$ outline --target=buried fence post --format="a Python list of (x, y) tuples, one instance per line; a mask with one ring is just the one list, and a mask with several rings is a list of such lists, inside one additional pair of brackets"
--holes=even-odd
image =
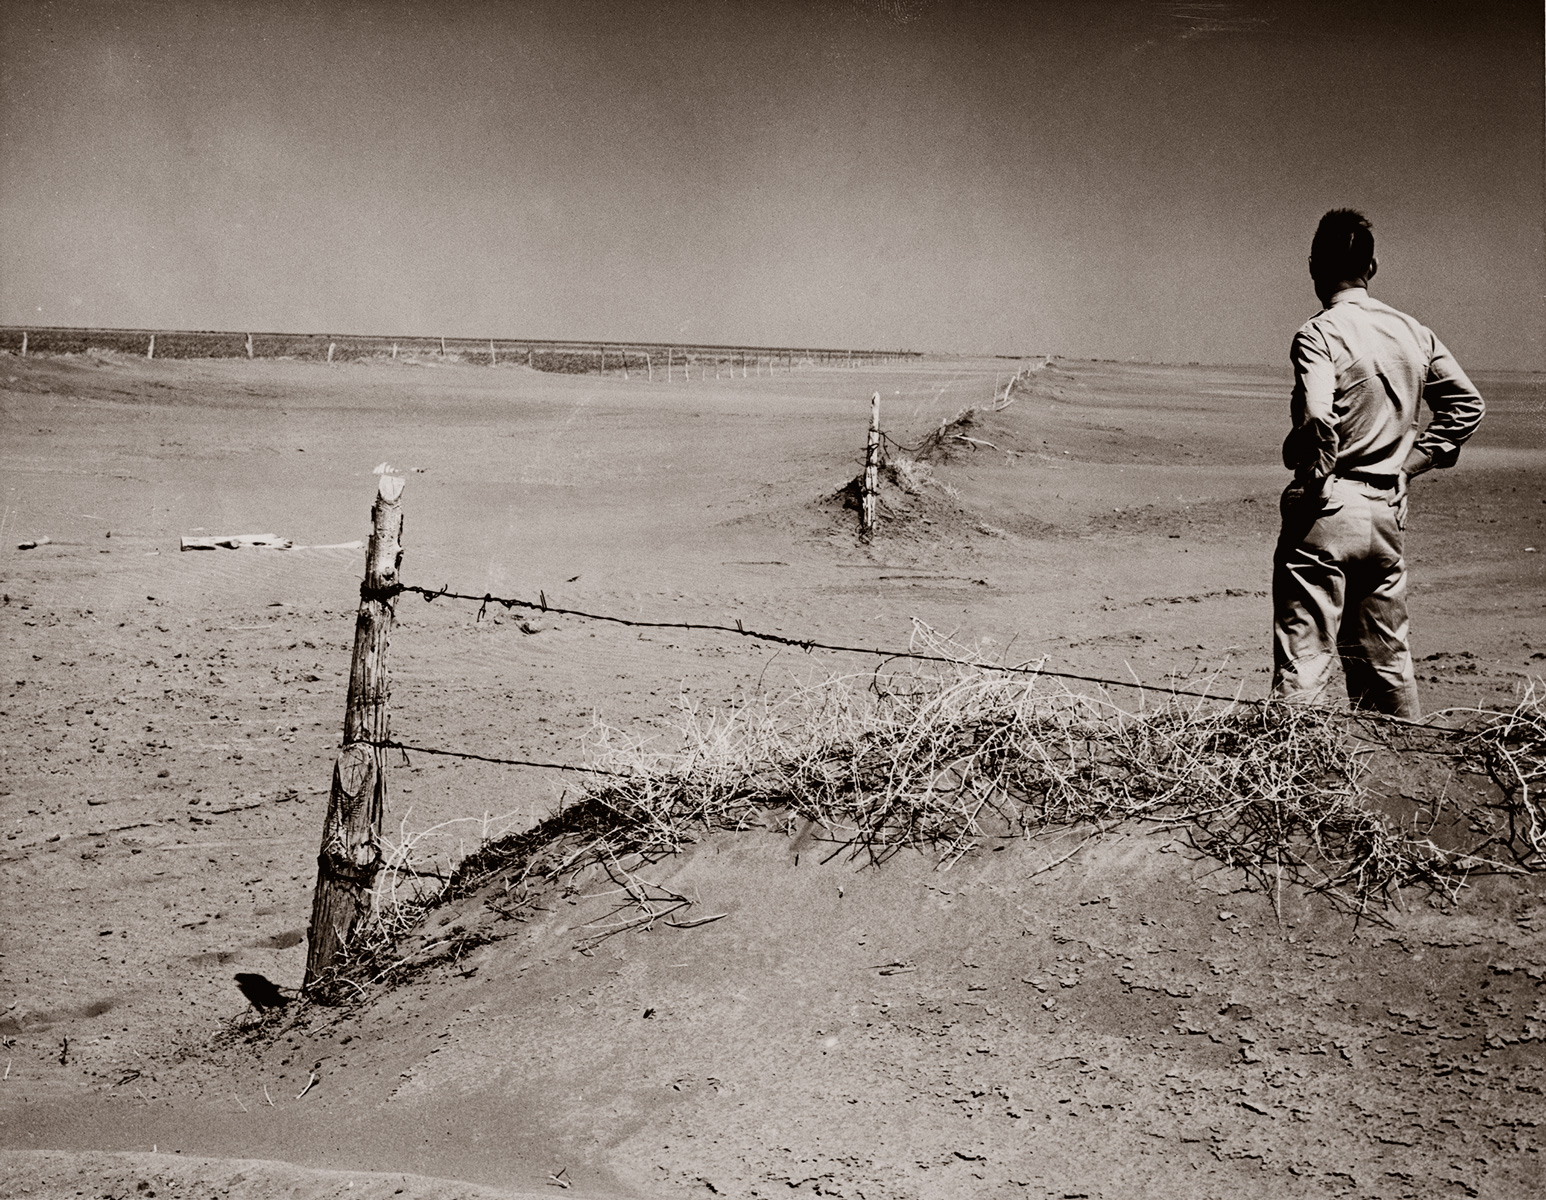
[(380, 838), (385, 796), (385, 748), (381, 745), (389, 735), (387, 650), (395, 615), (395, 589), (401, 560), (403, 478), (383, 473), (379, 479), (359, 608), (347, 696), (342, 747), (336, 756), (319, 857), (303, 990), (314, 987), (371, 912), (373, 886), (380, 863)]
[(861, 499), (861, 536), (867, 540), (873, 536), (876, 518), (880, 450), (879, 391), (872, 395), (870, 428), (868, 436)]

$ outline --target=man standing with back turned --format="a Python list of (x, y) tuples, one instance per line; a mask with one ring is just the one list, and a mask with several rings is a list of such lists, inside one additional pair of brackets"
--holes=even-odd
[[(1449, 468), (1483, 416), (1484, 401), (1445, 347), (1417, 320), (1369, 297), (1366, 287), (1377, 271), (1371, 224), (1361, 213), (1343, 209), (1324, 215), (1312, 241), (1309, 270), (1323, 309), (1297, 332), (1290, 347), (1295, 379), (1291, 403), (1292, 429), (1283, 445), (1284, 462), (1296, 475), (1281, 499), (1282, 527), (1274, 558), (1274, 695), (1290, 701), (1325, 701), (1334, 655), (1340, 657), (1352, 705), (1416, 720), (1419, 710), (1408, 633), (1403, 535), (1406, 523), (1408, 480), (1433, 468)], [(1420, 400), (1434, 416), (1419, 436)]]

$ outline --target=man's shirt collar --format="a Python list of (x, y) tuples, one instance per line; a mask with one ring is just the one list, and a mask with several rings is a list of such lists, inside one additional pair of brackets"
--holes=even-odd
[(1368, 298), (1367, 288), (1363, 287), (1349, 287), (1341, 290), (1332, 295), (1325, 306), (1329, 308), (1341, 302), (1352, 300), (1362, 300)]

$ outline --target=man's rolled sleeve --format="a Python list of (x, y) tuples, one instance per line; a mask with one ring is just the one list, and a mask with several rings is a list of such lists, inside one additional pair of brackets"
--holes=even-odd
[(1417, 440), (1415, 449), (1429, 457), (1434, 467), (1447, 468), (1456, 462), (1461, 447), (1477, 428), (1485, 412), (1485, 402), (1448, 350), (1435, 337), (1434, 349), (1423, 387), (1423, 398), (1434, 416)]
[(1322, 479), (1334, 473), (1339, 445), (1334, 413), (1336, 378), (1335, 365), (1322, 335), (1308, 326), (1295, 334), (1290, 353), (1295, 379), (1291, 403), (1292, 428), (1283, 445), (1283, 461), (1300, 478)]

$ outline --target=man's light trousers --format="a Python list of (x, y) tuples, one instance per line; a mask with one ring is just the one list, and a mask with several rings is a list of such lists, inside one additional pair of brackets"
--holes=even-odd
[(1327, 702), (1334, 656), (1340, 656), (1352, 705), (1414, 719), (1420, 715), (1409, 647), (1403, 536), (1407, 498), (1396, 489), (1334, 476), (1326, 482), (1323, 495), (1308, 494), (1297, 482), (1285, 490), (1281, 501), (1282, 527), (1274, 558), (1274, 694), (1290, 701)]

